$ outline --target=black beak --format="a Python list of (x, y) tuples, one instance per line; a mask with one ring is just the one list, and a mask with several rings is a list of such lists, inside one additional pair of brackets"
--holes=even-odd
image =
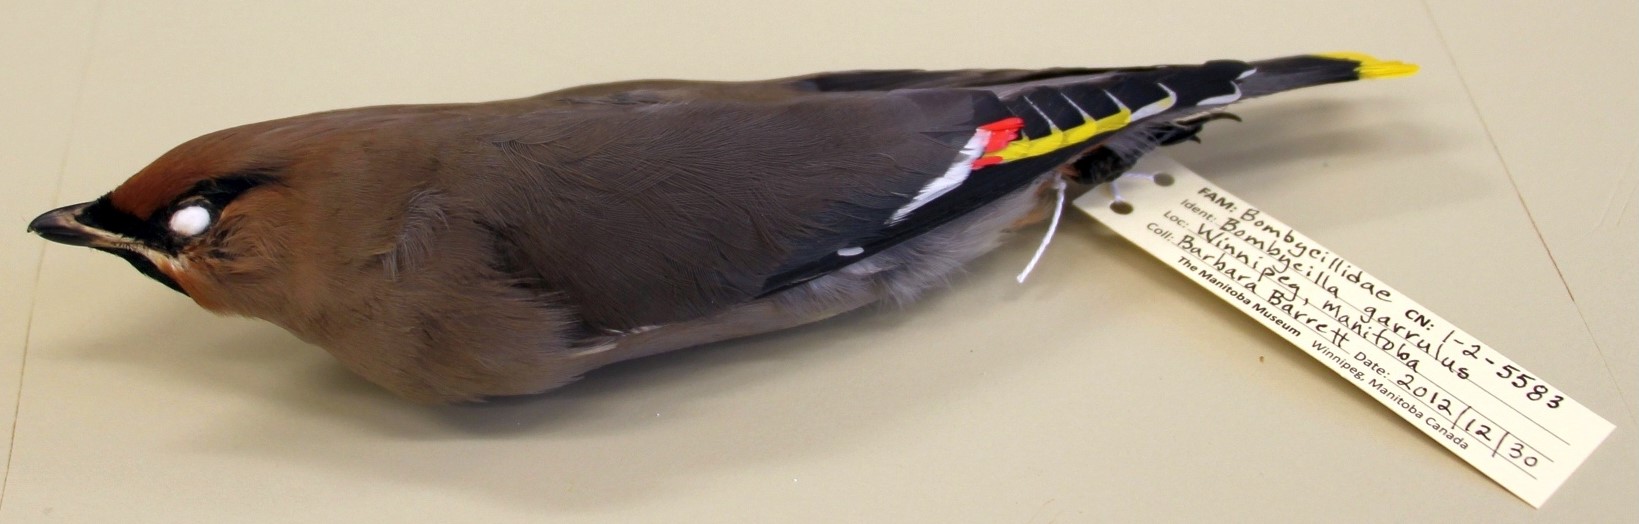
[(85, 223), (81, 218), (86, 209), (94, 204), (90, 202), (67, 206), (46, 212), (33, 220), (26, 229), (50, 241), (75, 246), (88, 247), (113, 254), (127, 261), (142, 273), (183, 294), (187, 294), (177, 282), (161, 271), (146, 257), (131, 249), (132, 241), (128, 238)]
[(35, 218), (28, 226), (27, 230), (38, 235), (47, 240), (68, 245), (90, 247), (101, 245), (108, 238), (108, 233), (87, 226), (77, 220), (78, 214), (91, 203), (80, 203), (49, 211)]

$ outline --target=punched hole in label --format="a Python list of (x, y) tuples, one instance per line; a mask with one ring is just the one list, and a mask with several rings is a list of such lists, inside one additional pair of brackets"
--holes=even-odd
[[(1175, 182), (1175, 178), (1170, 174), (1163, 172), (1149, 173), (1133, 172), (1129, 172), (1122, 175), (1125, 177), (1139, 178), (1151, 181), (1162, 187), (1169, 187)], [(1119, 195), (1113, 195), (1119, 200)]]
[(1122, 177), (1135, 176), (1146, 178), (1150, 178), (1152, 175), (1129, 172), (1122, 176), (1108, 182), (1104, 186), (1111, 196), (1112, 201), (1109, 207), (1113, 212), (1122, 215), (1127, 215), (1133, 212), (1134, 208), (1123, 198), (1118, 187), (1118, 183)]

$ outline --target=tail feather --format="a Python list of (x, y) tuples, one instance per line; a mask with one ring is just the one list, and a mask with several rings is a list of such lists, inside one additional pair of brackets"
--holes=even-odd
[(1251, 63), (1258, 71), (1242, 81), (1243, 89), (1251, 96), (1260, 96), (1300, 88), (1365, 79), (1388, 78), (1411, 75), (1418, 71), (1418, 66), (1402, 62), (1381, 60), (1361, 53), (1343, 52), (1281, 58)]

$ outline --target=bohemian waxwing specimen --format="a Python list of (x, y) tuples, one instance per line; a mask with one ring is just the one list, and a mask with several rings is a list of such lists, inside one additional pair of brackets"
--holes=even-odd
[(1081, 188), (1114, 178), (1155, 147), (1192, 138), (1229, 103), (1295, 88), (1409, 73), (1416, 67), (1352, 53), (1184, 66), (1096, 69), (837, 72), (757, 82), (642, 81), (579, 87), (528, 98), (487, 103), (372, 107), (327, 112), (241, 126), (206, 135), (177, 146), (100, 199), (45, 212), (28, 227), (48, 240), (107, 251), (214, 312), (264, 318), (329, 351), (349, 369), (398, 394), (422, 402), (445, 403), (546, 391), (612, 362), (809, 323), (880, 301), (908, 301), (968, 261), (994, 248), (1007, 232), (1051, 214), (1068, 180)]

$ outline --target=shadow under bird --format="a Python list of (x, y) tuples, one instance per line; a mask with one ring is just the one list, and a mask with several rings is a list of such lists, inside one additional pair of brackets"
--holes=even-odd
[(102, 198), (45, 212), (27, 227), (49, 241), (106, 251), (213, 312), (264, 318), (327, 350), (347, 368), (401, 396), (431, 404), (549, 391), (603, 365), (691, 346), (798, 326), (882, 301), (908, 301), (1000, 243), (1008, 233), (1052, 214), (1067, 184), (1075, 190), (1115, 178), (1156, 147), (1190, 139), (1233, 102), (1301, 87), (1413, 73), (1417, 67), (1350, 52), (1253, 61), (1101, 69), (848, 71), (751, 82), (656, 80), (582, 86), (526, 98), (482, 103), (367, 107), (325, 112), (240, 126), (204, 135), (173, 148)]

